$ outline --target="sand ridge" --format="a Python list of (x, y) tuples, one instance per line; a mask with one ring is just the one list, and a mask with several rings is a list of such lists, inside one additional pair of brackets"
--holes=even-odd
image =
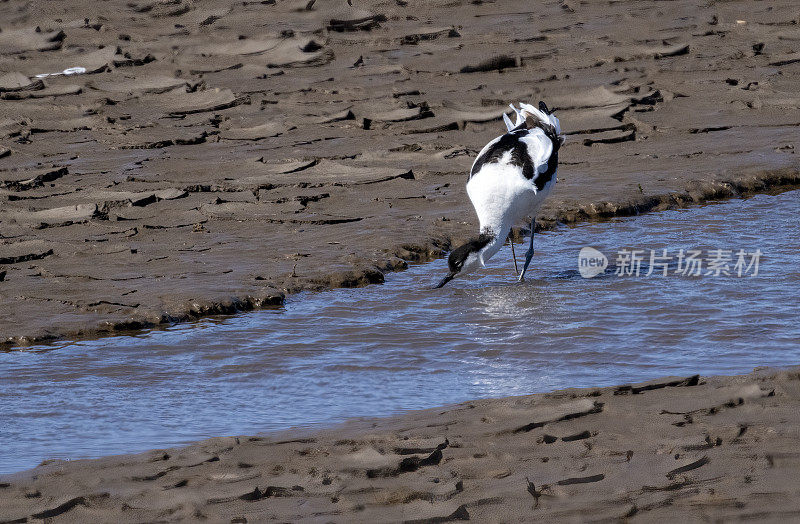
[[(634, 0), (603, 3), (558, 1), (528, 7), (512, 1), (358, 2), (351, 8), (346, 2), (112, 1), (99, 3), (68, 0), (41, 10), (34, 4), (0, 3), (0, 301), (0, 340), (7, 345), (141, 327), (281, 303), (285, 295), (302, 290), (382, 282), (383, 273), (438, 256), (474, 230), (476, 221), (463, 189), (468, 168), (480, 147), (504, 129), (500, 117), (509, 101), (545, 101), (558, 112), (566, 135), (557, 187), (542, 214), (541, 226), (646, 211), (799, 183), (795, 140), (800, 119), (798, 104), (797, 12), (793, 1), (709, 3)], [(72, 66), (85, 68), (86, 74), (60, 74)]]
[(557, 521), (561, 522), (757, 520), (786, 522), (800, 516), (796, 414), (800, 400), (800, 373), (794, 369), (778, 372), (764, 370), (737, 377), (674, 377), (618, 387), (572, 389), (528, 396), (474, 401), (385, 419), (353, 421), (332, 429), (268, 436), (215, 438), (185, 447), (94, 460), (52, 461), (30, 471), (0, 477), (0, 522), (23, 522), (51, 518), (57, 522), (113, 521), (118, 522), (205, 520), (214, 522), (309, 521), (342, 522)]

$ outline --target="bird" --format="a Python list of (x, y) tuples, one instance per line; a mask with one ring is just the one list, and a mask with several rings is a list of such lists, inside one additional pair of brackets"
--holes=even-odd
[[(502, 115), (508, 132), (492, 140), (479, 152), (470, 170), (466, 188), (479, 220), (479, 234), (453, 250), (448, 257), (449, 273), (434, 287), (441, 288), (454, 278), (482, 268), (490, 258), (498, 252), (508, 236), (512, 226), (532, 216), (530, 245), (525, 257), (525, 264), (518, 276), (518, 282), (523, 281), (534, 252), (533, 248), (536, 214), (555, 184), (559, 150), (565, 139), (561, 132), (560, 122), (552, 113), (544, 102), (539, 101), (538, 109), (529, 103), (519, 103), (519, 109), (509, 104), (516, 115), (516, 120), (513, 124), (507, 114)], [(516, 257), (514, 253), (514, 263), (516, 269)]]

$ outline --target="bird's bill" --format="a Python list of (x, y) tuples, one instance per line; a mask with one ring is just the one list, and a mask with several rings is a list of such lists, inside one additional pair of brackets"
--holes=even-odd
[(442, 279), (435, 287), (436, 288), (441, 288), (456, 276), (456, 273), (451, 272)]

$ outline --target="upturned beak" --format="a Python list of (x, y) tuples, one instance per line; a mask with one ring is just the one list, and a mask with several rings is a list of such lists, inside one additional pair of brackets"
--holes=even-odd
[(436, 288), (441, 288), (456, 276), (456, 273), (451, 272), (442, 279), (435, 287)]

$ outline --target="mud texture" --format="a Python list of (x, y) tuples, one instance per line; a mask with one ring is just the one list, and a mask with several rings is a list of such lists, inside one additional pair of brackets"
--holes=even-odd
[[(542, 226), (660, 209), (799, 183), (796, 141), (800, 122), (800, 67), (798, 13), (794, 0), (709, 2), (629, 0), (604, 2), (553, 1), (528, 4), (510, 1), (357, 2), (185, 0), (87, 2), (72, 0), (61, 2), (0, 2), (0, 339), (7, 346), (154, 325), (282, 303), (284, 295), (303, 290), (382, 282), (384, 272), (438, 256), (476, 229), (476, 219), (464, 192), (467, 171), (479, 148), (503, 130), (500, 117), (508, 102), (545, 100), (556, 111), (569, 138), (562, 152), (558, 184), (542, 215)], [(55, 74), (74, 67), (84, 68), (85, 74)]]
[(775, 373), (764, 371), (737, 377), (671, 377), (641, 384), (595, 389), (573, 389), (544, 394), (472, 402), (384, 419), (352, 422), (330, 430), (289, 436), (213, 438), (187, 447), (93, 460), (51, 461), (26, 472), (0, 477), (0, 522), (28, 522), (51, 517), (54, 522), (158, 522), (179, 520), (240, 523), (265, 521), (376, 522), (522, 521), (599, 522), (794, 521), (800, 517), (800, 453), (797, 449), (800, 374), (797, 369)]

